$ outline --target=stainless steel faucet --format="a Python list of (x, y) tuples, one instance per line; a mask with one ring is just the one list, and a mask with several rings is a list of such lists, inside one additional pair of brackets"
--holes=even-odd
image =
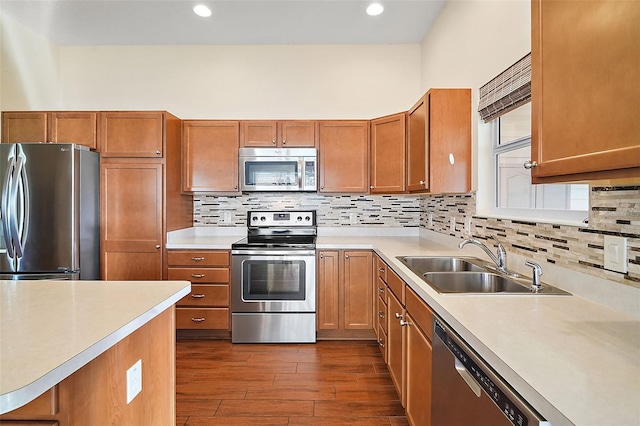
[(491, 238), (497, 243), (497, 252), (495, 256), (491, 250), (482, 242), (478, 240), (474, 239), (468, 239), (464, 240), (457, 246), (461, 249), (468, 244), (473, 244), (478, 246), (482, 248), (496, 265), (496, 269), (500, 272), (514, 276), (518, 276), (518, 274), (507, 270), (507, 253), (504, 247), (498, 239), (494, 236), (488, 236)]

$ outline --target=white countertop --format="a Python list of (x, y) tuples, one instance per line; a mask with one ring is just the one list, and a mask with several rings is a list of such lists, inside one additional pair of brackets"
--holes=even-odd
[(173, 305), (190, 291), (190, 283), (186, 281), (0, 281), (0, 415), (26, 404), (66, 378), (162, 312)]
[[(481, 250), (466, 248), (462, 251), (444, 237), (429, 233), (429, 239), (416, 236), (379, 236), (399, 234), (376, 231), (375, 236), (356, 231), (323, 232), (320, 227), (316, 249), (374, 249), (389, 265), (446, 322), (459, 334), (521, 395), (553, 425), (640, 425), (640, 318), (578, 296), (496, 295), (441, 295), (403, 265), (395, 256), (418, 255), (458, 255), (485, 257)], [(569, 291), (579, 289), (583, 281), (590, 281), (584, 274), (565, 270), (565, 275), (550, 283)], [(630, 312), (640, 313), (640, 290), (616, 284), (615, 289), (620, 291)], [(212, 236), (217, 248), (223, 248), (221, 241)], [(214, 248), (200, 244), (199, 249)]]

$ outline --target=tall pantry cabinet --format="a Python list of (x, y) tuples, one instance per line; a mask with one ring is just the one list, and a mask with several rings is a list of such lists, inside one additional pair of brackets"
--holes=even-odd
[(166, 265), (165, 238), (166, 232), (192, 226), (192, 197), (181, 193), (181, 120), (167, 112), (100, 112), (99, 117), (99, 132), (102, 158), (101, 164), (101, 277), (106, 280), (162, 280)]

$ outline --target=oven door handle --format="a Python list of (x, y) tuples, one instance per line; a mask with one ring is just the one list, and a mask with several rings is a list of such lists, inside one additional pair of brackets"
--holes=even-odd
[(255, 255), (260, 256), (276, 256), (301, 257), (306, 257), (311, 256), (315, 257), (315, 250), (269, 250), (259, 249), (251, 250), (244, 249), (240, 250), (232, 250), (232, 255), (244, 255), (251, 256)]

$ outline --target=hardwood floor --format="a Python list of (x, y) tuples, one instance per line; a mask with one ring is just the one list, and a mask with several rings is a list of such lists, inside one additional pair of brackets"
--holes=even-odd
[(252, 344), (233, 344), (228, 340), (192, 340), (177, 342), (176, 353), (176, 421), (177, 426), (210, 425), (312, 425), (393, 426), (408, 425), (404, 411), (375, 341), (321, 341), (315, 344), (256, 345)]

